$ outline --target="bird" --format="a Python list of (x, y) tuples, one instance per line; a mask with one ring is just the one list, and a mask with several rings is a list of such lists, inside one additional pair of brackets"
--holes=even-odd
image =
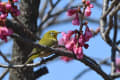
[[(62, 33), (54, 30), (49, 30), (51, 31), (46, 32), (41, 39), (42, 40), (39, 40), (38, 44), (49, 47), (53, 47), (57, 45), (58, 44), (57, 35), (60, 33)], [(25, 64), (29, 63), (29, 62), (34, 60), (35, 58), (40, 57), (46, 57), (52, 54), (52, 53), (47, 51), (47, 50), (44, 49), (44, 50), (40, 48), (33, 48), (32, 51), (28, 56), (28, 58), (26, 62), (25, 63)]]

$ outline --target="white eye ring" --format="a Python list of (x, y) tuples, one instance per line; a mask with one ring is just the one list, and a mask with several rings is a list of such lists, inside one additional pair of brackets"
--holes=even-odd
[(53, 32), (50, 33), (53, 37), (54, 33)]

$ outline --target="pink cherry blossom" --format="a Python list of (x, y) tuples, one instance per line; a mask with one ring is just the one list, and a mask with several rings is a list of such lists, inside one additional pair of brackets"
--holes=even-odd
[(5, 19), (8, 15), (6, 12), (5, 14), (1, 14), (0, 17), (1, 19)]
[(9, 36), (14, 32), (12, 30), (7, 28), (8, 27), (0, 27), (0, 38), (6, 42), (7, 42), (7, 36)]
[(5, 6), (7, 10), (11, 9), (12, 7), (13, 6), (9, 3), (8, 2)]
[(117, 68), (116, 66), (116, 72), (120, 72), (120, 58), (116, 58), (116, 64)]
[(62, 38), (58, 40), (58, 45), (64, 45), (64, 41), (63, 38)]
[(70, 36), (71, 35), (66, 34), (65, 32), (61, 32), (62, 36), (63, 36), (61, 40), (63, 40), (64, 44), (65, 43), (69, 40)]
[(71, 37), (74, 32), (72, 31), (68, 31), (68, 33), (62, 32), (61, 33), (63, 37), (62, 38), (62, 39), (64, 42), (65, 43), (69, 41)]
[(75, 14), (77, 11), (77, 9), (69, 9), (67, 12), (67, 16), (71, 16)]
[(91, 8), (89, 7), (87, 7), (85, 11), (85, 16), (87, 16), (87, 17), (91, 15)]
[(94, 7), (93, 4), (90, 4), (89, 7), (92, 8)]
[(85, 5), (86, 3), (86, 5), (90, 5), (90, 1), (86, 1)]
[(70, 9), (67, 11), (67, 15), (70, 16), (76, 15), (74, 16), (76, 17), (72, 20), (72, 24), (75, 25), (80, 25), (79, 16), (78, 17), (79, 12), (79, 8), (77, 9), (78, 8), (74, 9)]
[(77, 45), (74, 45), (73, 47), (73, 51), (76, 56), (78, 53), (78, 49)]
[(82, 59), (83, 57), (83, 48), (82, 50), (83, 47), (87, 49), (89, 47), (88, 43), (87, 45), (86, 43), (92, 36), (91, 32), (87, 26), (84, 34), (79, 32), (78, 30), (70, 31), (67, 32), (69, 33), (62, 32), (62, 36), (64, 36), (59, 40), (59, 44), (60, 44), (64, 45), (67, 50), (71, 51), (75, 54), (78, 59)]
[(79, 47), (78, 50), (78, 54), (75, 56), (79, 59), (82, 59), (83, 57), (83, 51), (82, 47)]
[(82, 47), (78, 47), (75, 45), (73, 49), (73, 51), (78, 59), (82, 59), (83, 57), (83, 51)]
[(75, 43), (72, 39), (72, 41), (70, 41), (65, 44), (65, 48), (71, 51), (73, 50), (73, 47)]
[(85, 41), (89, 41), (89, 40), (93, 35), (89, 28), (87, 26), (85, 32), (84, 37)]
[(18, 2), (18, 0), (13, 0), (13, 2)]
[(79, 40), (80, 46), (84, 46), (84, 42), (85, 43), (83, 34), (81, 34)]
[(80, 25), (80, 23), (79, 18), (77, 13), (75, 17), (72, 21), (72, 24), (75, 25)]

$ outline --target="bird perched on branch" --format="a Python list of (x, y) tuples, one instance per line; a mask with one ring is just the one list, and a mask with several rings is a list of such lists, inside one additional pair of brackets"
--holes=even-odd
[[(50, 31), (46, 32), (39, 42), (38, 44), (50, 47), (52, 47), (56, 45), (57, 45), (58, 41), (57, 42), (57, 37), (58, 33), (61, 33), (53, 30)], [(32, 52), (31, 52), (29, 56), (28, 54), (28, 60), (24, 63), (26, 64), (38, 57), (46, 57), (50, 55), (51, 54), (53, 53), (47, 51), (47, 50), (39, 48), (33, 48)]]

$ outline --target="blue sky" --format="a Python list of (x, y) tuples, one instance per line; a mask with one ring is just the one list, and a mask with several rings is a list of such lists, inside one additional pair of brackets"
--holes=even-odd
[[(42, 66), (47, 66), (49, 70), (49, 73), (37, 79), (38, 80), (71, 80), (78, 74), (83, 70), (89, 67), (86, 66), (82, 63), (78, 61), (74, 60), (70, 62), (67, 63), (58, 59), (55, 60), (47, 63), (48, 64), (46, 64)], [(89, 48), (86, 50), (84, 50), (84, 53), (89, 56), (92, 57), (100, 58), (103, 59), (109, 57), (111, 53), (110, 54), (111, 49), (101, 38), (99, 33), (98, 35), (94, 37), (88, 42), (89, 44)], [(54, 30), (68, 32), (66, 31), (71, 30), (78, 29), (78, 26), (76, 26), (72, 25), (71, 21), (70, 23), (67, 23), (58, 25), (54, 25), (48, 28), (43, 31), (42, 35), (49, 30)], [(90, 71), (78, 79), (79, 80), (104, 80), (95, 72), (91, 70), (92, 71)], [(92, 8), (92, 13), (91, 17), (88, 18), (99, 20), (100, 18), (101, 12), (102, 14), (102, 9), (98, 8), (99, 7), (94, 6), (93, 10)], [(5, 45), (0, 46), (0, 50), (4, 53), (12, 53), (12, 46), (13, 42), (11, 40), (10, 42), (5, 44)], [(88, 23), (89, 27), (94, 29), (95, 30), (98, 26), (99, 28), (99, 24), (93, 23)], [(110, 70), (110, 67), (104, 66), (102, 66), (102, 69), (109, 74)], [(68, 2), (67, 0), (65, 1), (60, 0), (63, 1), (58, 5), (60, 6)], [(80, 3), (82, 1), (80, 0), (76, 0), (76, 2), (72, 5)], [(4, 71), (3, 68), (0, 68), (0, 74)], [(8, 75), (2, 80), (8, 80), (8, 76), (10, 75)], [(3, 63), (5, 62), (1, 59), (1, 56), (0, 58), (1, 62), (0, 63)], [(98, 0), (101, 5), (102, 1), (103, 0)], [(66, 16), (65, 12), (63, 15), (66, 17)], [(62, 36), (60, 35), (57, 37), (59, 38)]]

